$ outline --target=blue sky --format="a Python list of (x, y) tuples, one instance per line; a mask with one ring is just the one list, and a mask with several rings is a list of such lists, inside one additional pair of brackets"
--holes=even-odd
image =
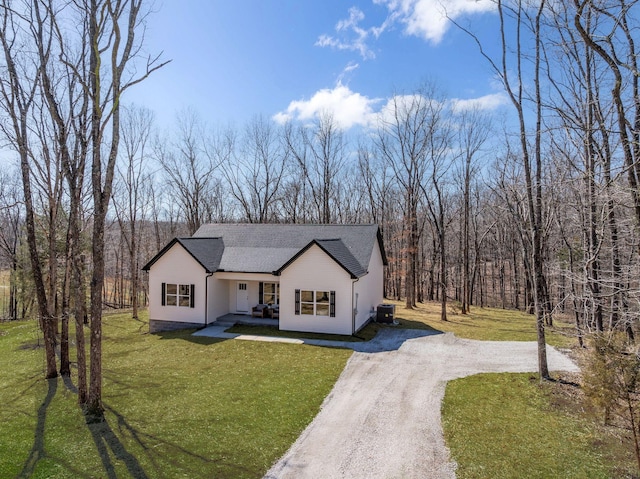
[(448, 22), (442, 13), (444, 9), (459, 22), (480, 33), (496, 31), (496, 19), (491, 0), (157, 0), (154, 13), (147, 20), (146, 50), (153, 55), (163, 51), (163, 58), (173, 61), (127, 94), (126, 100), (155, 110), (158, 126), (169, 127), (179, 110), (192, 107), (209, 124), (244, 123), (257, 114), (280, 121), (295, 120), (308, 121), (327, 109), (344, 128), (364, 125), (375, 112), (380, 111), (394, 92), (410, 93), (426, 80), (434, 80), (445, 96), (453, 100), (472, 101), (489, 110), (495, 110), (506, 104), (506, 98), (471, 39)]

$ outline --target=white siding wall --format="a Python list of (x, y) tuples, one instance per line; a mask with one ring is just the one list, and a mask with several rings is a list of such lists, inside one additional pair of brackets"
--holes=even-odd
[[(352, 334), (352, 281), (349, 274), (315, 244), (283, 271), (280, 280), (280, 315), (279, 326), (281, 330), (305, 331), (348, 335)], [(335, 291), (336, 317), (301, 315), (295, 315), (295, 289), (323, 291)]]
[(208, 301), (207, 303), (208, 311), (207, 321), (209, 325), (219, 317), (232, 312), (229, 308), (229, 303), (227, 299), (229, 295), (230, 282), (226, 280), (219, 280), (215, 275), (208, 278)]
[[(360, 329), (375, 311), (377, 305), (383, 302), (383, 265), (382, 256), (377, 241), (376, 241), (373, 248), (368, 269), (368, 274), (361, 278), (354, 284), (354, 295), (358, 294), (357, 308), (358, 312), (356, 319), (356, 330)], [(354, 298), (354, 306), (355, 304), (355, 296)]]
[[(204, 324), (205, 320), (205, 280), (206, 274), (204, 268), (177, 242), (158, 261), (154, 263), (149, 272), (149, 320), (195, 323)], [(161, 287), (162, 282), (174, 284), (195, 284), (194, 307), (162, 306)]]

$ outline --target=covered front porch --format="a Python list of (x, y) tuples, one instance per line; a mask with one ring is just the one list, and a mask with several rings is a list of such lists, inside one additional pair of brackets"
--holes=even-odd
[(236, 321), (253, 317), (255, 319), (270, 319), (275, 318), (276, 322), (270, 324), (277, 324), (280, 300), (279, 295), (279, 277), (270, 274), (217, 272), (214, 276), (217, 284), (224, 285), (222, 289), (227, 290), (228, 306), (225, 311), (220, 311), (221, 316), (237, 316)]

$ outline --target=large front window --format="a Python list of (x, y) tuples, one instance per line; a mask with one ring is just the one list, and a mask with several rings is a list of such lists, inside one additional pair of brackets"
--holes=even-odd
[(278, 305), (279, 303), (279, 298), (278, 283), (270, 283), (264, 282), (262, 290), (263, 290), (262, 295), (263, 296), (262, 301), (263, 304)]
[(330, 306), (329, 291), (320, 291), (300, 290), (300, 311), (302, 315), (329, 316)]

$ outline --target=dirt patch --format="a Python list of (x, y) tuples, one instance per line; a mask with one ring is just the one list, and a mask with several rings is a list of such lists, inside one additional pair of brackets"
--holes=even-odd
[(554, 380), (540, 383), (538, 378), (534, 378), (545, 390), (548, 395), (550, 402), (552, 408), (563, 412), (567, 411), (584, 412), (584, 403), (585, 399), (582, 387), (582, 376), (578, 373), (563, 372), (554, 375)]
[(557, 381), (541, 383), (541, 386), (549, 398), (552, 409), (582, 422), (591, 430), (591, 434), (594, 438), (591, 442), (592, 447), (609, 462), (616, 465), (611, 472), (611, 477), (623, 479), (640, 479), (636, 469), (636, 461), (633, 451), (633, 438), (630, 430), (614, 420), (609, 424), (604, 424), (604, 416), (603, 411), (596, 409), (586, 396), (582, 387), (582, 376), (578, 373), (563, 372), (555, 376)]

